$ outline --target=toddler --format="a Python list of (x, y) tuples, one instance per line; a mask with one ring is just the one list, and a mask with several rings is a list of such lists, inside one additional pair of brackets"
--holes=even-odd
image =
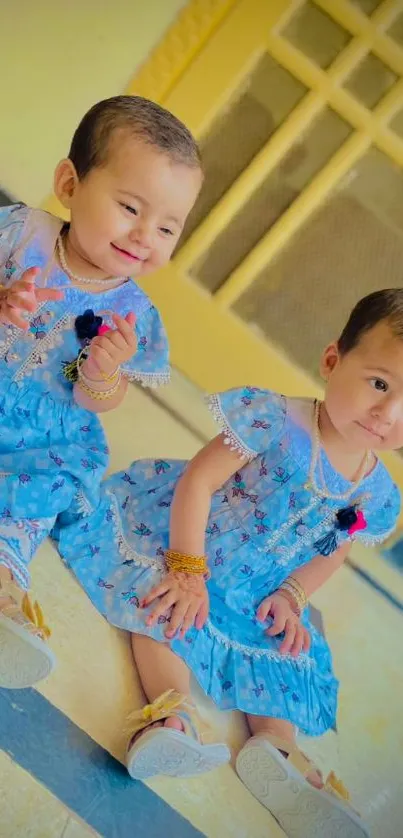
[(151, 387), (165, 382), (169, 376), (167, 339), (158, 312), (134, 280), (167, 264), (201, 186), (200, 160), (196, 143), (187, 128), (169, 112), (147, 100), (133, 96), (118, 96), (96, 104), (83, 118), (74, 135), (68, 157), (57, 165), (54, 182), (55, 193), (70, 215), (69, 224), (47, 213), (20, 205), (0, 209), (0, 267), (3, 280), (0, 295), (0, 667), (0, 686), (12, 688), (29, 686), (50, 673), (55, 660), (46, 642), (49, 633), (39, 606), (29, 600), (29, 562), (62, 513), (69, 513), (69, 520), (89, 515), (99, 502), (99, 486), (108, 462), (108, 449), (98, 414), (116, 407), (124, 397), (129, 379)]

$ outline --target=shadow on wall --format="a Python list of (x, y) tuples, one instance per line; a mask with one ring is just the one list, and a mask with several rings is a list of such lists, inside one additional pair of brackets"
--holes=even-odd
[(0, 206), (6, 206), (11, 204), (15, 202), (14, 199), (0, 188)]

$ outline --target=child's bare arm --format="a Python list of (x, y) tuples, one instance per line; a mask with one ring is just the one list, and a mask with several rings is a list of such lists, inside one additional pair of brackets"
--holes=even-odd
[(170, 536), (170, 549), (184, 553), (202, 556), (205, 551), (205, 533), (213, 494), (223, 486), (227, 480), (248, 461), (244, 458), (240, 458), (239, 453), (231, 451), (229, 446), (223, 444), (225, 439), (222, 434), (215, 438), (192, 459), (183, 475), (177, 484), (171, 509)]
[(352, 545), (348, 543), (343, 545), (330, 556), (317, 555), (308, 563), (303, 567), (293, 572), (292, 576), (299, 582), (308, 598), (324, 585), (343, 564)]
[[(205, 534), (210, 508), (212, 496), (246, 461), (224, 444), (224, 438), (221, 434), (199, 452), (189, 465), (177, 485), (171, 510), (170, 549), (189, 555), (202, 556), (205, 552)], [(161, 616), (172, 610), (169, 626), (165, 633), (168, 638), (173, 638), (179, 629), (181, 638), (192, 625), (202, 628), (207, 618), (209, 605), (207, 590), (203, 576), (170, 571), (157, 586), (152, 589), (142, 602), (142, 607), (147, 607), (152, 603), (156, 604), (147, 620), (148, 626), (154, 625)]]

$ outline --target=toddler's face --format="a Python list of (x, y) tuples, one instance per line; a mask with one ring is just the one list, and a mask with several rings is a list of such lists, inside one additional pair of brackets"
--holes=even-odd
[(395, 337), (387, 322), (380, 322), (363, 336), (357, 346), (344, 356), (340, 356), (336, 345), (332, 345), (325, 350), (322, 362), (322, 372), (327, 381), (325, 401), (327, 412), (334, 427), (356, 449), (394, 450), (403, 446), (403, 341)]
[(140, 276), (155, 270), (168, 262), (200, 189), (202, 176), (200, 170), (175, 162), (166, 154), (119, 129), (112, 138), (107, 160), (103, 166), (92, 169), (83, 180), (75, 182), (73, 194), (69, 200), (71, 219), (69, 236), (76, 251), (83, 259), (99, 269), (106, 276)]

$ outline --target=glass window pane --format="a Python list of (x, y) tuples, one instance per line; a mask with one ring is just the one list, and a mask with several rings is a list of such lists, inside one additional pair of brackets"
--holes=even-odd
[(398, 78), (381, 60), (371, 53), (361, 62), (345, 83), (345, 87), (352, 93), (359, 102), (369, 108), (375, 107), (385, 94), (393, 85)]
[(222, 233), (210, 247), (208, 252), (192, 269), (191, 274), (212, 292), (217, 289), (290, 205), (314, 176), (332, 156), (350, 134), (351, 128), (331, 109), (325, 108), (312, 124), (304, 136), (298, 138), (289, 152)]
[(387, 32), (400, 46), (403, 46), (403, 12), (397, 16)]
[(372, 149), (348, 175), (329, 199), (314, 215), (295, 236), (289, 246), (263, 272), (237, 302), (234, 308), (241, 318), (279, 345), (298, 364), (310, 373), (317, 375), (319, 358), (324, 345), (338, 336), (348, 313), (359, 298), (383, 287), (402, 286), (403, 242), (403, 172), (378, 150)]
[(392, 119), (390, 123), (390, 127), (403, 139), (403, 110), (399, 110)]
[(383, 0), (349, 0), (354, 6), (358, 7), (361, 11), (367, 15), (371, 15), (378, 7)]
[(331, 64), (351, 39), (351, 35), (329, 16), (311, 2), (307, 2), (294, 14), (282, 33), (293, 45), (321, 67), (326, 68)]
[(199, 199), (188, 221), (181, 241), (182, 245), (246, 167), (302, 98), (306, 92), (306, 88), (266, 53), (261, 59), (236, 99), (215, 123), (206, 138), (200, 143), (205, 176), (205, 182)]

